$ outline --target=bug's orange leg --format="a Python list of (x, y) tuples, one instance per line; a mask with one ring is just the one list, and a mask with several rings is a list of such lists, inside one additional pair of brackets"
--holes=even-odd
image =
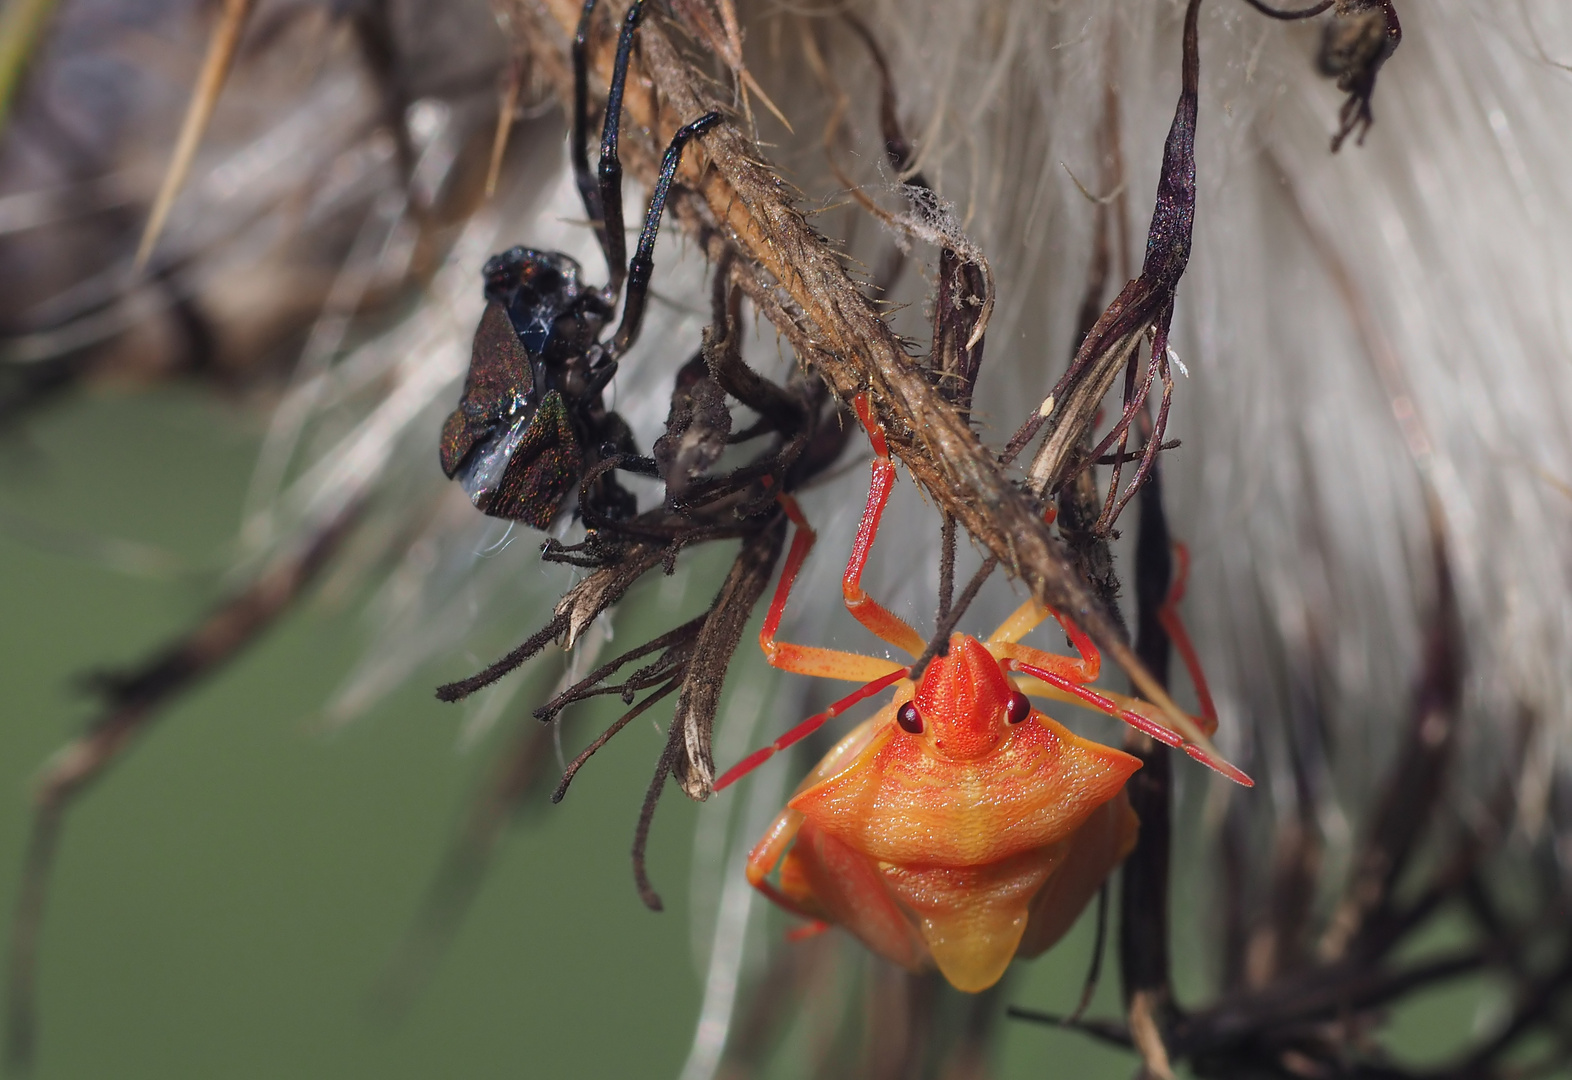
[(858, 682), (866, 682), (905, 669), (891, 660), (819, 647), (779, 642), (776, 637), (789, 595), (804, 562), (817, 537), (793, 497), (781, 494), (778, 501), (795, 527), (794, 537), (779, 581), (759, 636), (760, 646), (768, 663), (777, 668), (799, 674)]
[(875, 419), (866, 393), (858, 393), (853, 400), (853, 406), (869, 437), (875, 452), (868, 498), (849, 560), (843, 578), (843, 595), (848, 612), (879, 638), (915, 657), (924, 651), (927, 643), (911, 626), (869, 596), (862, 588), (861, 578), (896, 476), (882, 428)]
[(1052, 614), (1049, 609), (1032, 599), (1028, 599), (1015, 610), (994, 632), (985, 642), (989, 646), (1017, 643)]
[(817, 919), (806, 925), (794, 928), (786, 934), (786, 942), (795, 944), (819, 935), (831, 929), (831, 924), (822, 920)]
[(783, 909), (815, 922), (819, 921), (817, 915), (806, 910), (767, 879), (795, 839), (804, 819), (801, 813), (788, 809), (777, 817), (771, 827), (750, 852), (745, 865), (745, 874), (751, 885)]
[(840, 715), (852, 706), (905, 678), (908, 669), (897, 667), (895, 670), (876, 678), (857, 690), (832, 704), (823, 712), (813, 715), (778, 738), (768, 746), (752, 752), (721, 776), (713, 786), (713, 790), (720, 791), (756, 768), (776, 753), (787, 748), (811, 734), (829, 720)]
[(1225, 760), (1210, 753), (1152, 717), (1125, 707), (1106, 694), (1096, 691), (1067, 678), (1055, 670), (1010, 657), (1004, 661), (1006, 668), (1034, 677), (1069, 694), (1104, 713), (1122, 720), (1151, 737), (1171, 747), (1182, 749), (1186, 754), (1229, 779), (1246, 787), (1253, 787), (1253, 781), (1243, 772)]
[(1205, 722), (1200, 726), (1209, 737), (1216, 732), (1218, 720), (1215, 704), (1197, 653), (1178, 612), (1178, 606), (1184, 596), (1190, 564), (1188, 549), (1183, 543), (1175, 542), (1173, 548), (1177, 561), (1177, 567), (1167, 596), (1156, 614), (1160, 624), (1179, 653), (1192, 681)]
[[(1100, 674), (1101, 653), (1085, 632), (1069, 618), (1034, 601), (1028, 601), (1005, 621), (987, 643), (995, 656), (1013, 658), (1055, 671), (1075, 683), (1084, 684), (1094, 682)], [(1078, 657), (1068, 657), (1018, 644), (1018, 640), (1051, 614), (1059, 622), (1077, 653)]]

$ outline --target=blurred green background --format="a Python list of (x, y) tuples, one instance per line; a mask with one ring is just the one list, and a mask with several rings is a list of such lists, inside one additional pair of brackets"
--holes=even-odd
[[(669, 910), (653, 915), (636, 899), (628, 859), (634, 821), (662, 738), (649, 723), (634, 723), (586, 768), (562, 805), (535, 807), (512, 833), (454, 945), (406, 1016), (396, 1024), (369, 1004), (376, 978), (407, 930), (444, 848), (509, 721), (475, 752), (456, 749), (461, 710), (434, 701), (432, 683), (467, 671), (466, 644), (455, 642), (450, 670), (420, 674), (363, 720), (334, 736), (317, 726), (317, 711), (365, 644), (358, 609), (311, 599), (232, 665), (179, 701), (70, 812), (45, 922), (40, 964), (40, 1077), (245, 1077), (676, 1076), (687, 1054), (702, 989), (689, 940), (688, 872), (698, 808), (668, 789), (655, 822), (650, 868)], [(0, 757), (6, 801), (0, 819), (0, 900), (9, 919), (26, 835), (30, 784), (39, 765), (93, 714), (76, 681), (85, 671), (137, 662), (210, 605), (261, 435), (249, 413), (178, 388), (81, 398), (38, 415), (3, 441), (0, 536)], [(1004, 1075), (1031, 1076), (1049, 1059), (1077, 1075), (1127, 1075), (1133, 1059), (1062, 1033), (1010, 1024), (1004, 1030)], [(1012, 999), (1058, 1009), (1072, 1002), (1084, 973), (1090, 928), (1018, 976)], [(110, 537), (152, 546), (201, 571), (149, 577), (112, 568), (88, 548)], [(594, 716), (570, 733), (570, 751), (595, 725)], [(792, 1074), (789, 1046), (777, 1072)]]

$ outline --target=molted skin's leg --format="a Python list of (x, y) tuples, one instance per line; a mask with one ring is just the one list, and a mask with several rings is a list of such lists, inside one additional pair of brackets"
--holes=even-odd
[(585, 0), (572, 47), (572, 61), (574, 77), (573, 124), (571, 136), (571, 159), (578, 191), (609, 267), (611, 266), (611, 253), (607, 246), (604, 219), (597, 186), (589, 170), (587, 149), (588, 109), (587, 66), (586, 53), (592, 16), (598, 0)]
[(684, 147), (690, 140), (717, 125), (721, 119), (720, 113), (711, 111), (679, 129), (674, 135), (666, 151), (651, 197), (635, 254), (630, 264), (622, 320), (608, 350), (613, 359), (625, 353), (637, 338), (646, 304), (649, 284), (653, 271), (653, 251), (663, 211)]
[(861, 578), (895, 479), (895, 469), (889, 455), (884, 433), (873, 416), (871, 405), (866, 394), (860, 393), (853, 398), (854, 409), (868, 434), (875, 452), (869, 494), (852, 552), (843, 577), (843, 595), (848, 611), (879, 638), (915, 657), (923, 652), (926, 642), (911, 626), (869, 596), (861, 587)]
[(1140, 825), (1122, 789), (1118, 795), (1095, 810), (1081, 827), (1065, 841), (1068, 848), (1065, 858), (1032, 901), (1028, 925), (1018, 947), (1018, 955), (1029, 958), (1040, 955), (1063, 937), (1112, 871), (1133, 849)]
[(606, 295), (613, 300), (620, 291), (627, 272), (622, 200), (622, 171), (618, 150), (620, 116), (634, 33), (641, 18), (645, 0), (633, 0), (626, 14), (620, 35), (607, 102), (598, 169), (600, 210), (604, 226), (604, 246), (610, 274)]

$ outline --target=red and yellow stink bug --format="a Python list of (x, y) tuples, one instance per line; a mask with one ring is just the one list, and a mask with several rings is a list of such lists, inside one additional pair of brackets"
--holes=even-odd
[[(1169, 727), (1152, 705), (1088, 685), (1098, 677), (1101, 657), (1074, 622), (1029, 600), (985, 640), (957, 633), (914, 683), (907, 668), (891, 660), (775, 640), (786, 600), (815, 537), (792, 499), (781, 499), (797, 531), (759, 639), (770, 664), (791, 672), (864, 683), (862, 687), (740, 762), (716, 781), (720, 790), (860, 701), (893, 687), (893, 699), (839, 742), (810, 773), (748, 858), (748, 880), (778, 905), (823, 927), (840, 924), (880, 955), (913, 971), (936, 966), (955, 987), (976, 993), (996, 983), (1014, 956), (1036, 956), (1058, 941), (1134, 843), (1139, 825), (1122, 788), (1140, 761), (1121, 751), (1079, 737), (1032, 707), (1028, 694), (1087, 704), (1188, 753), (1233, 780), (1249, 786), (1248, 776)], [(866, 594), (860, 580), (896, 475), (884, 437), (863, 394), (853, 402), (876, 450), (870, 494), (842, 584), (851, 615), (890, 645), (920, 657), (926, 643), (912, 627)], [(1019, 643), (1049, 616), (1056, 618), (1081, 656), (1057, 656)], [(1208, 736), (1216, 727), (1205, 693), (1207, 719), (1195, 721)]]

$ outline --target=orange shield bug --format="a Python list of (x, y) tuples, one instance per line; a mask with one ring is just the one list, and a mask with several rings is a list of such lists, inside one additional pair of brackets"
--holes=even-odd
[[(914, 682), (896, 661), (775, 640), (786, 599), (816, 536), (792, 500), (781, 497), (797, 531), (759, 639), (769, 663), (786, 671), (864, 683), (862, 687), (743, 760), (716, 781), (718, 791), (860, 701), (893, 687), (893, 699), (839, 742), (813, 769), (748, 857), (748, 880), (775, 903), (823, 928), (838, 923), (881, 956), (914, 971), (936, 966), (956, 988), (977, 993), (996, 983), (1014, 956), (1036, 956), (1059, 940), (1135, 842), (1139, 823), (1122, 789), (1141, 762), (1129, 754), (1077, 736), (1032, 706), (1028, 693), (1089, 705), (1187, 752), (1240, 784), (1252, 783), (1241, 771), (1167, 727), (1153, 705), (1089, 686), (1099, 675), (1100, 657), (1093, 643), (1072, 621), (1030, 600), (985, 640), (957, 633)], [(842, 584), (850, 613), (883, 640), (917, 658), (927, 644), (913, 628), (866, 594), (860, 580), (896, 475), (882, 433), (863, 394), (853, 402), (876, 450), (869, 497)], [(1021, 644), (1021, 638), (1052, 615), (1081, 656), (1058, 656)], [(1205, 693), (1207, 719), (1196, 722), (1207, 735), (1216, 727)]]

